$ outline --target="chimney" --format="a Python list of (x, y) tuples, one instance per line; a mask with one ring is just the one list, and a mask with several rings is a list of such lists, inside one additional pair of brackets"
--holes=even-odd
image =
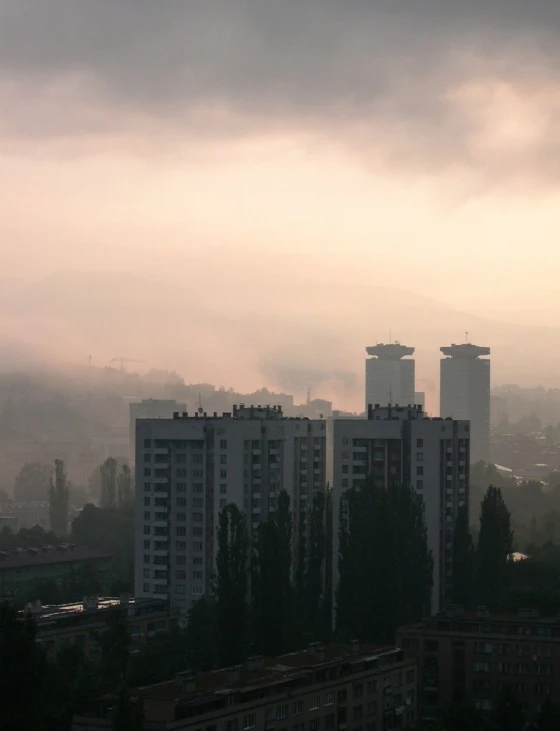
[(318, 642), (313, 642), (308, 645), (308, 651), (316, 660), (323, 661), (325, 657), (325, 647), (324, 643)]
[(240, 671), (242, 666), (238, 665), (226, 668), (226, 679), (227, 683), (239, 681), (240, 677)]
[(254, 671), (263, 667), (264, 661), (264, 655), (257, 655), (253, 656), (247, 658), (246, 663), (246, 667), (248, 671)]

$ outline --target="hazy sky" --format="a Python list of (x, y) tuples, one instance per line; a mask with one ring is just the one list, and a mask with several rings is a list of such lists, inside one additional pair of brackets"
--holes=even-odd
[[(389, 331), (434, 355), (425, 376), (434, 379), (438, 339), (457, 340), (470, 328), (473, 340), (496, 338), (495, 380), (554, 381), (557, 333), (540, 334), (552, 344), (550, 369), (531, 373), (526, 362), (515, 370), (515, 327), (502, 331), (474, 318), (442, 315), (446, 307), (515, 324), (560, 327), (559, 272), (560, 62), (560, 4), (555, 0), (472, 0), (467, 3), (432, 0), (107, 0), (0, 0), (0, 262), (4, 283), (2, 324), (6, 351), (58, 354), (79, 363), (91, 350), (100, 362), (118, 354), (179, 369), (187, 378), (243, 386), (303, 387), (304, 380), (329, 380), (329, 389), (349, 405), (360, 404), (364, 344), (387, 339)], [(111, 315), (115, 289), (121, 290), (120, 319)], [(413, 308), (407, 292), (431, 299)]]

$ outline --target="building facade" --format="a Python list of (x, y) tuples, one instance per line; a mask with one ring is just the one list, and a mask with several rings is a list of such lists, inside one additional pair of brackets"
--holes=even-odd
[[(297, 517), (311, 505), (314, 492), (326, 488), (326, 429), (324, 420), (285, 418), (279, 407), (234, 407), (233, 412), (219, 415), (176, 413), (173, 419), (138, 420), (136, 428), (136, 490), (135, 595), (139, 597), (168, 598), (173, 607), (188, 609), (194, 600), (211, 593), (217, 546), (217, 526), (219, 510), (232, 502), (248, 516), (248, 527), (251, 534), (276, 506), (279, 493), (285, 489), (290, 498), (292, 514)], [(295, 520), (296, 531), (300, 521)]]
[(440, 362), (440, 417), (471, 421), (471, 459), (473, 463), (480, 460), (489, 461), (490, 429), (490, 359), (481, 357), (490, 355), (490, 348), (476, 346), (469, 343), (439, 348), (445, 357)]
[(187, 408), (185, 404), (176, 401), (171, 399), (145, 399), (138, 402), (131, 402), (129, 406), (129, 459), (132, 465), (135, 461), (136, 431), (136, 419), (172, 419), (175, 412), (184, 412)]
[(365, 348), (367, 352), (371, 357), (366, 359), (365, 388), (365, 412), (370, 404), (379, 404), (383, 406), (388, 404), (413, 405), (415, 396), (415, 361), (405, 357), (413, 355), (415, 349), (396, 343), (378, 345)]
[(39, 548), (18, 548), (0, 552), (0, 598), (6, 598), (28, 600), (40, 599), (41, 585), (54, 582), (61, 588), (71, 583), (77, 572), (82, 571), (87, 565), (87, 570), (95, 572), (97, 580), (104, 591), (109, 592), (111, 578), (112, 556), (96, 550), (67, 543), (56, 546), (46, 546)]
[(132, 653), (140, 652), (143, 646), (153, 638), (170, 631), (178, 625), (178, 614), (170, 614), (166, 600), (136, 599), (124, 596), (119, 598), (101, 598), (94, 596), (84, 598), (82, 602), (57, 605), (43, 606), (38, 602), (27, 606), (25, 610), (32, 615), (37, 627), (37, 641), (49, 656), (53, 655), (63, 647), (69, 645), (77, 645), (82, 648), (86, 657), (92, 662), (100, 661), (99, 637), (107, 628), (112, 611), (120, 609), (126, 612), (130, 624)]
[(418, 693), (419, 713), (422, 718), (434, 718), (450, 703), (474, 699), (475, 706), (482, 710), (495, 711), (500, 697), (506, 690), (511, 691), (519, 698), (528, 720), (539, 714), (547, 702), (554, 702), (560, 695), (560, 616), (540, 618), (536, 610), (523, 609), (517, 614), (491, 614), (482, 606), (476, 612), (466, 613), (459, 607), (454, 607), (419, 624), (398, 629), (397, 643), (409, 657), (419, 663)]
[[(327, 731), (339, 729), (350, 731), (380, 731), (410, 727), (416, 718), (417, 677), (416, 662), (406, 658), (402, 650), (394, 647), (324, 646), (317, 643), (307, 650), (269, 659), (254, 656), (241, 666), (201, 674), (181, 673), (171, 682), (138, 690), (143, 700), (146, 731), (263, 731), (268, 728), (277, 731)], [(74, 717), (73, 731), (98, 731), (105, 728), (111, 712), (108, 708), (102, 718)]]
[(345, 490), (363, 485), (369, 477), (377, 486), (388, 488), (392, 483), (408, 484), (423, 497), (429, 545), (434, 561), (434, 586), (432, 598), (432, 611), (437, 612), (444, 603), (449, 592), (452, 572), (452, 539), (458, 508), (469, 503), (469, 422), (426, 417), (419, 407), (373, 406), (368, 409), (368, 418), (360, 420), (335, 419), (333, 423), (334, 436), (333, 443), (334, 460), (333, 501), (334, 526), (333, 535), (333, 567), (338, 566), (338, 520), (340, 500)]

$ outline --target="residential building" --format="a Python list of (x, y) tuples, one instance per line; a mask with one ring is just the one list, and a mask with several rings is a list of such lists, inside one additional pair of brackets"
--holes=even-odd
[(145, 399), (138, 402), (130, 402), (129, 407), (129, 459), (132, 465), (136, 462), (135, 461), (136, 419), (172, 419), (175, 412), (184, 412), (187, 408), (185, 404), (176, 401), (171, 399)]
[(452, 572), (452, 538), (458, 507), (469, 504), (469, 422), (428, 418), (419, 407), (369, 406), (367, 419), (335, 419), (333, 423), (334, 438), (333, 442), (334, 462), (333, 497), (334, 529), (333, 542), (333, 567), (338, 565), (338, 518), (341, 495), (349, 488), (362, 486), (368, 477), (378, 486), (387, 488), (393, 483), (408, 484), (423, 497), (428, 537), (428, 545), (434, 560), (434, 585), (432, 599), (432, 611), (437, 612), (444, 603), (449, 592)]
[[(280, 407), (241, 406), (221, 415), (176, 413), (173, 419), (138, 420), (136, 428), (136, 484), (135, 595), (139, 597), (167, 597), (173, 607), (188, 609), (194, 600), (211, 592), (217, 545), (217, 526), (219, 510), (229, 503), (233, 503), (248, 516), (248, 527), (251, 534), (276, 506), (279, 493), (284, 489), (290, 497), (292, 513), (296, 516), (306, 512), (315, 491), (325, 489), (326, 441), (325, 421), (284, 417)], [(296, 534), (300, 524), (296, 519)]]
[(490, 348), (465, 343), (460, 345), (453, 344), (449, 347), (439, 348), (445, 357), (440, 361), (440, 416), (445, 418), (450, 417), (454, 419), (471, 421), (471, 459), (473, 463), (480, 460), (489, 461), (490, 426), (490, 360), (482, 357), (490, 355)]
[(136, 599), (126, 596), (118, 598), (102, 598), (93, 596), (84, 598), (82, 602), (57, 605), (42, 606), (39, 601), (26, 606), (26, 611), (33, 615), (37, 628), (37, 640), (48, 655), (53, 655), (65, 645), (78, 645), (83, 648), (85, 656), (94, 663), (100, 659), (98, 640), (101, 634), (106, 630), (112, 611), (119, 608), (126, 612), (130, 624), (131, 638), (131, 651), (135, 653), (140, 651), (145, 644), (158, 635), (171, 631), (178, 623), (178, 614), (170, 614), (166, 600)]
[(54, 582), (61, 586), (67, 585), (77, 572), (87, 567), (94, 570), (98, 581), (104, 591), (108, 592), (110, 584), (112, 555), (92, 549), (64, 543), (57, 546), (46, 546), (39, 548), (22, 548), (0, 551), (0, 598), (40, 598), (41, 584)]
[(419, 714), (425, 718), (433, 718), (450, 702), (473, 701), (479, 709), (494, 711), (501, 695), (506, 690), (511, 690), (518, 696), (529, 719), (542, 711), (545, 704), (560, 696), (560, 616), (540, 617), (537, 610), (523, 609), (517, 614), (490, 614), (484, 606), (473, 612), (464, 612), (461, 607), (452, 607), (437, 616), (428, 618), (419, 624), (403, 627), (398, 630), (397, 643), (411, 659), (417, 660), (419, 664), (418, 692)]
[(366, 348), (366, 352), (372, 357), (366, 359), (365, 390), (365, 412), (370, 404), (379, 404), (383, 406), (388, 404), (413, 405), (415, 394), (415, 361), (405, 357), (413, 355), (415, 349), (397, 343), (379, 344)]
[[(139, 689), (138, 693), (143, 702), (146, 731), (263, 731), (270, 728), (279, 731), (326, 731), (337, 729), (352, 731), (378, 731), (409, 727), (416, 718), (417, 677), (416, 662), (405, 658), (403, 651), (393, 647), (325, 646), (315, 643), (306, 650), (271, 659), (260, 657), (249, 658), (245, 665), (199, 674), (181, 673), (173, 681)], [(101, 718), (74, 716), (73, 731), (101, 731), (111, 716), (110, 708), (106, 707)]]

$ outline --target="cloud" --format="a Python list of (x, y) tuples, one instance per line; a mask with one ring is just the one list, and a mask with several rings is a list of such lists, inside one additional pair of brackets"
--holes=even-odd
[[(413, 4), (391, 0), (193, 0), (102, 0), (79, 2), (72, 0), (0, 0), (0, 90), (4, 103), (3, 134), (39, 138), (66, 135), (124, 133), (153, 135), (156, 128), (182, 136), (228, 137), (282, 130), (314, 136), (344, 146), (365, 161), (379, 159), (396, 167), (430, 170), (452, 167), (471, 169), (490, 179), (552, 180), (557, 175), (556, 152), (560, 144), (556, 121), (560, 105), (558, 78), (560, 6), (555, 0), (499, 0), (462, 3), (445, 0), (416, 0)], [(512, 132), (511, 117), (519, 121)]]

